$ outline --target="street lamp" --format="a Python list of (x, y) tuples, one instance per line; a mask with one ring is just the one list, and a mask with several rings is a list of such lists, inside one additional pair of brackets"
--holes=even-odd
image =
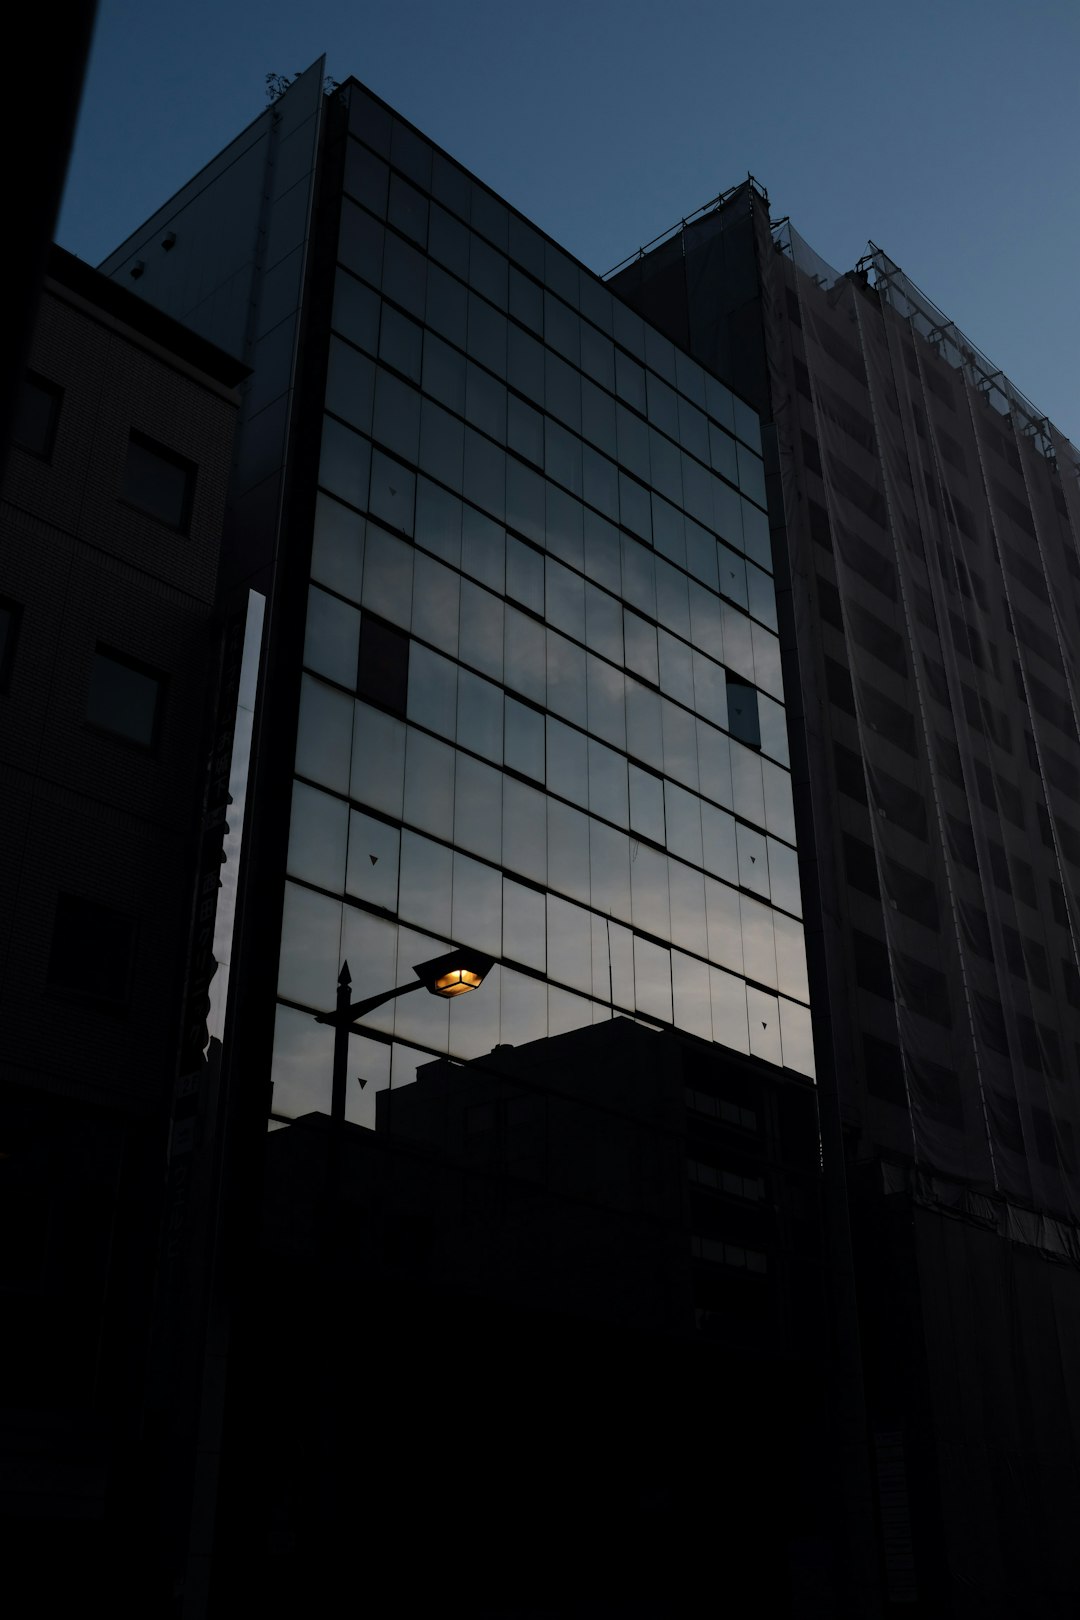
[(348, 963), (344, 963), (339, 976), (335, 1012), (316, 1015), (316, 1022), (333, 1026), (335, 1033), (331, 1117), (331, 1133), (333, 1138), (344, 1124), (347, 1082), (348, 1050), (348, 1033), (355, 1021), (392, 999), (422, 988), (439, 997), (451, 999), (478, 988), (493, 964), (493, 957), (462, 947), (413, 967), (417, 980), (354, 1002), (350, 1002), (351, 978)]

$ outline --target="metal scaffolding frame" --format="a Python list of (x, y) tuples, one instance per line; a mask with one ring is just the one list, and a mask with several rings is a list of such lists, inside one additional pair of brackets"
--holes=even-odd
[(773, 243), (821, 288), (830, 289), (842, 280), (860, 278), (923, 337), (949, 365), (963, 373), (974, 388), (997, 414), (1014, 419), (1019, 432), (1030, 438), (1046, 459), (1064, 471), (1063, 460), (1080, 479), (1080, 452), (1050, 422), (999, 367), (995, 366), (883, 250), (871, 240), (852, 271), (839, 272), (820, 258), (785, 217), (772, 224)]

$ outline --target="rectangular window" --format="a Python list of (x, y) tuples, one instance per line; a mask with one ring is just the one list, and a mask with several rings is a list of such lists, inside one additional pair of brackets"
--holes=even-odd
[(357, 679), (357, 691), (359, 696), (401, 716), (406, 714), (408, 689), (409, 637), (400, 630), (365, 613), (361, 618)]
[(760, 748), (761, 742), (757, 689), (732, 674), (727, 673), (728, 728), (732, 736), (754, 748)]
[(32, 372), (26, 372), (17, 404), (12, 438), (17, 446), (45, 460), (51, 460), (64, 392), (48, 380)]
[(115, 1008), (125, 1006), (129, 998), (134, 936), (134, 920), (125, 914), (76, 896), (60, 894), (57, 901), (47, 980), (51, 987)]
[(0, 694), (7, 692), (10, 688), (14, 662), (16, 644), (21, 618), (21, 606), (9, 598), (0, 597)]
[(163, 679), (160, 674), (111, 650), (99, 647), (92, 666), (87, 697), (86, 718), (91, 725), (151, 750), (156, 744), (160, 722)]
[(186, 533), (189, 528), (196, 470), (193, 463), (145, 436), (133, 430), (130, 439), (123, 483), (123, 496), (126, 501), (172, 527)]

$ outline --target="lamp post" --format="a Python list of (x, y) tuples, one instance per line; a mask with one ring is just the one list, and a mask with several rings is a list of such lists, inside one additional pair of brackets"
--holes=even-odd
[(414, 967), (417, 980), (354, 1002), (350, 1002), (351, 978), (348, 963), (344, 962), (338, 980), (335, 1012), (316, 1015), (316, 1022), (333, 1026), (335, 1032), (331, 1110), (331, 1140), (336, 1140), (344, 1123), (347, 1086), (348, 1044), (349, 1030), (357, 1020), (392, 999), (420, 989), (448, 1000), (479, 988), (494, 962), (492, 957), (467, 948), (456, 949)]

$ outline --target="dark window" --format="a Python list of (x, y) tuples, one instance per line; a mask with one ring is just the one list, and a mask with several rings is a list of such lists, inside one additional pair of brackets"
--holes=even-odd
[(973, 872), (979, 871), (974, 836), (969, 823), (949, 815), (947, 819), (947, 829), (950, 850), (954, 858)]
[(995, 886), (1006, 893), (1012, 893), (1012, 885), (1010, 879), (1009, 864), (1004, 847), (1000, 844), (993, 840), (989, 840), (988, 845), (992, 875)]
[(1023, 946), (1029, 980), (1043, 990), (1050, 990), (1049, 971), (1045, 949), (1040, 943), (1025, 936), (1023, 942)]
[(19, 604), (7, 598), (0, 597), (0, 694), (9, 691), (14, 664), (15, 651), (21, 616), (21, 608)]
[(903, 637), (887, 624), (853, 599), (849, 604), (849, 614), (853, 639), (861, 646), (902, 675), (907, 675), (907, 662)]
[(960, 917), (964, 940), (970, 949), (987, 961), (993, 961), (993, 951), (986, 913), (978, 905), (961, 899), (959, 901)]
[(843, 836), (844, 866), (848, 882), (853, 888), (877, 898), (880, 892), (875, 854), (873, 848), (862, 840), (846, 833)]
[(826, 508), (816, 501), (809, 499), (807, 503), (811, 538), (817, 543), (828, 550), (832, 551), (832, 538), (828, 515)]
[(903, 953), (897, 953), (896, 962), (897, 984), (905, 1006), (944, 1027), (951, 1027), (951, 1013), (946, 976), (930, 967), (926, 962)]
[(888, 738), (893, 744), (913, 757), (917, 756), (916, 730), (913, 716), (910, 711), (878, 691), (867, 682), (862, 682), (860, 688), (863, 708), (866, 719), (871, 729)]
[(1071, 1006), (1080, 1007), (1080, 975), (1074, 962), (1068, 958), (1062, 958), (1061, 963), (1066, 995)]
[(948, 463), (961, 472), (966, 471), (966, 462), (962, 446), (938, 425), (936, 437), (942, 456)]
[(1021, 942), (1021, 937), (1018, 931), (1003, 921), (1001, 925), (1006, 962), (1011, 973), (1022, 978), (1026, 976), (1026, 971)]
[(829, 455), (829, 476), (836, 491), (861, 511), (876, 525), (884, 529), (887, 525), (887, 509), (883, 493), (862, 477), (842, 459), (834, 455)]
[(843, 560), (868, 583), (889, 599), (894, 601), (898, 598), (895, 574), (892, 564), (879, 545), (870, 544), (848, 525), (841, 523), (837, 526), (838, 549)]
[(855, 701), (849, 672), (845, 667), (826, 655), (824, 659), (827, 692), (830, 703), (842, 709), (850, 715), (855, 716)]
[(860, 987), (891, 1001), (893, 997), (892, 975), (888, 951), (884, 942), (856, 929), (852, 929), (852, 941), (855, 957), (856, 980)]
[(177, 529), (186, 532), (189, 526), (196, 471), (194, 464), (134, 430), (130, 439), (124, 478), (123, 493), (125, 499), (133, 505)]
[(934, 739), (934, 752), (938, 768), (948, 781), (962, 788), (965, 784), (959, 750), (954, 739), (937, 733)]
[(926, 385), (932, 393), (952, 410), (956, 409), (952, 394), (952, 386), (947, 372), (935, 362), (931, 361), (924, 366), (924, 377)]
[(875, 1096), (901, 1106), (906, 1103), (906, 1091), (902, 1059), (899, 1048), (892, 1042), (885, 1041), (865, 1033), (863, 1039), (864, 1061), (868, 1088)]
[(86, 719), (94, 726), (149, 749), (156, 743), (160, 720), (163, 678), (160, 674), (113, 651), (99, 647), (94, 658), (87, 695)]
[(1050, 1112), (1034, 1105), (1031, 1112), (1035, 1131), (1036, 1147), (1040, 1160), (1051, 1166), (1060, 1166), (1067, 1173), (1071, 1173), (1075, 1152), (1073, 1126), (1067, 1121), (1053, 1118)]
[(931, 880), (913, 871), (899, 862), (886, 858), (884, 862), (885, 886), (890, 900), (901, 913), (915, 921), (934, 930), (939, 929), (939, 914), (934, 884)]
[(963, 1129), (964, 1124), (962, 1094), (954, 1071), (923, 1056), (908, 1051), (907, 1058), (913, 1089), (918, 1098), (919, 1106), (931, 1119), (957, 1130)]
[(819, 378), (817, 389), (819, 407), (822, 413), (838, 426), (862, 448), (871, 454), (876, 454), (876, 438), (872, 420), (867, 413), (851, 406), (842, 395), (832, 389)]
[(867, 793), (863, 761), (861, 755), (834, 741), (833, 750), (836, 780), (839, 790), (859, 802), (867, 803)]
[(917, 584), (913, 583), (912, 588), (912, 598), (914, 602), (916, 618), (927, 628), (936, 634), (938, 630), (938, 622), (933, 600), (929, 593)]
[(758, 694), (756, 689), (732, 674), (727, 674), (728, 728), (732, 736), (754, 748), (760, 748), (761, 742), (758, 703)]
[(409, 637), (399, 629), (365, 614), (361, 621), (358, 664), (357, 689), (358, 695), (403, 717), (406, 711), (408, 681)]
[(75, 896), (60, 894), (57, 901), (47, 980), (53, 988), (120, 1008), (128, 1002), (135, 923), (130, 916)]
[(12, 441), (21, 448), (46, 460), (50, 460), (53, 451), (63, 395), (60, 388), (34, 373), (28, 372), (25, 376), (16, 409)]
[(1005, 818), (1021, 829), (1025, 828), (1024, 797), (1016, 784), (995, 773), (994, 778), (998, 809)]
[(843, 630), (843, 620), (840, 595), (836, 587), (819, 574), (817, 578), (817, 587), (819, 610), (821, 618), (838, 629)]
[(1065, 821), (1064, 815), (1059, 815), (1056, 820), (1057, 838), (1061, 839), (1061, 846), (1065, 853), (1065, 860), (1069, 860), (1074, 863), (1074, 867), (1080, 867), (1080, 835), (1070, 821)]
[(899, 780), (876, 765), (870, 768), (870, 782), (874, 804), (880, 814), (922, 841), (927, 838), (926, 796), (918, 785), (912, 786)]
[(1002, 548), (1006, 567), (1010, 574), (1021, 583), (1037, 598), (1048, 605), (1050, 600), (1042, 570), (1029, 561), (1027, 557), (1007, 542), (1003, 542)]

